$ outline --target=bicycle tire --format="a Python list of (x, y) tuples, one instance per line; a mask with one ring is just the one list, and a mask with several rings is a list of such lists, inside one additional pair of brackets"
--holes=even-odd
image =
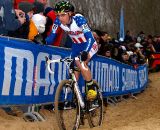
[[(62, 80), (59, 85), (56, 91), (55, 100), (55, 112), (58, 125), (60, 129), (61, 130), (77, 130), (79, 126), (80, 118), (80, 105), (77, 99), (77, 96), (75, 92), (74, 91), (73, 87), (70, 86), (71, 89), (70, 96), (72, 96), (72, 97), (68, 99), (72, 101), (68, 101), (74, 106), (71, 106), (68, 110), (64, 108), (66, 101), (64, 103), (63, 100), (62, 98), (61, 100), (64, 90), (65, 89), (71, 85), (71, 81), (67, 80)], [(73, 122), (70, 121), (73, 119)]]
[[(102, 125), (103, 119), (103, 99), (102, 94), (100, 90), (100, 88), (97, 82), (95, 81), (94, 80), (95, 87), (96, 85), (97, 93), (97, 97), (93, 102), (89, 101), (88, 100), (86, 104), (88, 109), (87, 112), (88, 110), (87, 114), (87, 117), (89, 125), (91, 128), (94, 127), (96, 127)], [(98, 106), (93, 109), (91, 106), (94, 102), (99, 104), (97, 105)], [(94, 110), (91, 110), (92, 109)]]

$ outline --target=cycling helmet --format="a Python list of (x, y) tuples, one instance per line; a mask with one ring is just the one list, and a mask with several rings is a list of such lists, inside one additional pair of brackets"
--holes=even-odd
[(70, 12), (68, 11), (74, 12), (74, 6), (68, 1), (61, 1), (57, 3), (56, 2), (55, 8), (55, 12), (59, 13), (62, 12)]

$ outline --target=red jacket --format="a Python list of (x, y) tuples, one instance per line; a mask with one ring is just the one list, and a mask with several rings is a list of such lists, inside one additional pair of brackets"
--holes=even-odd
[(35, 0), (14, 0), (14, 8), (17, 9), (18, 8), (18, 4), (23, 1), (27, 1), (31, 3), (35, 2)]
[[(61, 41), (63, 36), (63, 31), (59, 26), (56, 33), (57, 35), (57, 36), (55, 40), (52, 44), (52, 45), (56, 46), (60, 46)], [(48, 17), (52, 19), (53, 23), (55, 21), (56, 17), (56, 15), (54, 11), (53, 10), (51, 11), (47, 14)], [(50, 26), (50, 30), (47, 32), (47, 36), (51, 33), (52, 29), (52, 26)]]

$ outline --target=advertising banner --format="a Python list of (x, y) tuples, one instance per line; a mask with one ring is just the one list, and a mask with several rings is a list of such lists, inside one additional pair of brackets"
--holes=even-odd
[[(57, 87), (61, 80), (68, 78), (68, 74), (67, 67), (64, 63), (53, 63), (51, 66), (54, 71), (54, 74), (50, 74), (47, 69), (45, 61), (45, 57), (47, 56), (53, 59), (65, 58), (70, 56), (71, 50), (63, 48), (54, 47), (45, 45), (40, 45), (33, 43), (29, 41), (0, 37), (0, 83), (0, 105), (15, 105), (32, 104), (36, 104), (49, 103), (54, 102), (54, 98)], [(98, 56), (96, 56), (90, 61), (89, 65), (91, 69), (93, 78), (98, 82), (101, 87), (102, 92), (104, 97), (109, 96), (116, 95), (120, 95), (130, 93), (135, 93), (143, 90), (146, 86), (148, 78), (148, 71), (146, 65), (139, 66), (136, 70), (131, 66), (126, 65), (114, 60)], [(84, 91), (84, 82), (81, 76), (79, 84), (83, 93)]]

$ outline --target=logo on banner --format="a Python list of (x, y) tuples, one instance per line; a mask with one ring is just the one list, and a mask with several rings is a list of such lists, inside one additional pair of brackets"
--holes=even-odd
[[(22, 95), (22, 89), (25, 89), (25, 96), (38, 95), (40, 94), (40, 88), (44, 87), (44, 95), (53, 95), (55, 86), (56, 84), (55, 85), (54, 75), (50, 75), (47, 69), (47, 68), (42, 67), (42, 64), (45, 63), (45, 56), (50, 56), (46, 53), (40, 52), (37, 58), (35, 58), (32, 52), (28, 50), (18, 49), (17, 49), (6, 47), (5, 50), (5, 55), (4, 74), (4, 78), (2, 90), (2, 95), (10, 95), (11, 89), (12, 86), (14, 89), (13, 95), (18, 96)], [(62, 73), (62, 71), (66, 71), (66, 67), (65, 69), (60, 62), (58, 73)], [(57, 75), (58, 79), (59, 83), (60, 82), (62, 78), (65, 79), (67, 75), (63, 74), (61, 75)], [(55, 58), (60, 58), (62, 57), (58, 55), (54, 55)], [(13, 71), (15, 71), (15, 79), (14, 78), (13, 74), (12, 76)], [(55, 64), (52, 64), (52, 68), (55, 69)], [(40, 73), (44, 72), (43, 79), (41, 76), (42, 74)], [(15, 82), (13, 85), (12, 79), (13, 80), (15, 80)], [(13, 60), (14, 58), (16, 63), (13, 62)], [(24, 70), (26, 70), (25, 74), (24, 71)], [(26, 82), (25, 84), (23, 83)]]

